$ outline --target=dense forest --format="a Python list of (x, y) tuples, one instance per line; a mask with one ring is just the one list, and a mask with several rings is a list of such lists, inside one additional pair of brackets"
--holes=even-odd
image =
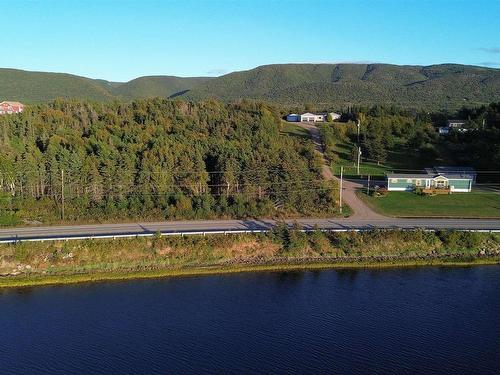
[(211, 100), (194, 103), (156, 98), (126, 103), (94, 103), (72, 100), (56, 100), (50, 103), (27, 107), (23, 114), (0, 117), (0, 210), (4, 223), (14, 223), (20, 220), (54, 222), (64, 215), (65, 221), (84, 221), (134, 218), (151, 219), (268, 216), (282, 213), (303, 215), (335, 212), (336, 190), (332, 182), (325, 182), (321, 176), (321, 160), (315, 153), (312, 143), (285, 134), (279, 130), (281, 125), (278, 109), (264, 103), (245, 101), (229, 104)]

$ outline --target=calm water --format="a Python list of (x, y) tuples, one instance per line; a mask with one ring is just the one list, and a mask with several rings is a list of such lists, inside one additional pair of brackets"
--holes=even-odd
[(265, 273), (123, 282), (0, 291), (0, 370), (1, 374), (140, 373), (367, 373), (464, 373), (491, 374), (500, 372), (500, 266), (466, 268), (421, 268), (417, 269)]

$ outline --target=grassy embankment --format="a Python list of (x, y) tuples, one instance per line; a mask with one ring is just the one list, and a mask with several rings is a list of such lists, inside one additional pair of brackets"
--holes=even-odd
[(449, 217), (472, 218), (500, 218), (500, 194), (479, 192), (475, 193), (457, 193), (449, 195), (425, 196), (418, 195), (410, 192), (391, 192), (385, 197), (378, 197), (369, 196), (363, 192), (359, 192), (358, 196), (371, 207), (378, 212), (388, 216), (407, 217)]
[(315, 269), (341, 267), (383, 267), (429, 265), (500, 264), (500, 236), (494, 234), (459, 232), (410, 232), (388, 231), (329, 233), (315, 232), (308, 234), (279, 227), (272, 233), (259, 235), (164, 237), (112, 240), (77, 241), (42, 243), (22, 243), (0, 246), (0, 287), (10, 287), (53, 284), (62, 284), (89, 281), (221, 273), (252, 271), (271, 271), (301, 269)]

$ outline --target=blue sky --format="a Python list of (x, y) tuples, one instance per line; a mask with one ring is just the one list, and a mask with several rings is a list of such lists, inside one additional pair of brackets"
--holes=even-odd
[(63, 72), (116, 81), (124, 81), (145, 75), (211, 76), (237, 70), (243, 70), (266, 64), (294, 62), (326, 63), (335, 62), (376, 62), (423, 65), (449, 62), (500, 67), (500, 30), (498, 18), (500, 14), (500, 0), (363, 0), (328, 1), (218, 0), (194, 1), (112, 0), (46, 0), (42, 1), (0, 0), (0, 9), (9, 9), (9, 14), (0, 14), (0, 31), (4, 41), (0, 56), (0, 66), (30, 70)]

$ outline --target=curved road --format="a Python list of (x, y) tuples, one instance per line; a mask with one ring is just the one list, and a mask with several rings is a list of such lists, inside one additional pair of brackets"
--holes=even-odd
[[(362, 184), (354, 181), (343, 180), (343, 202), (351, 208), (352, 214), (350, 218), (357, 219), (361, 219), (380, 220), (386, 218), (388, 218), (374, 211), (361, 200), (356, 194), (356, 190), (362, 187)], [(322, 173), (323, 177), (327, 180), (339, 180), (332, 172), (330, 167), (326, 164), (320, 131), (314, 123), (300, 122), (297, 125), (304, 129), (308, 130), (316, 150), (321, 156), (323, 160)]]

